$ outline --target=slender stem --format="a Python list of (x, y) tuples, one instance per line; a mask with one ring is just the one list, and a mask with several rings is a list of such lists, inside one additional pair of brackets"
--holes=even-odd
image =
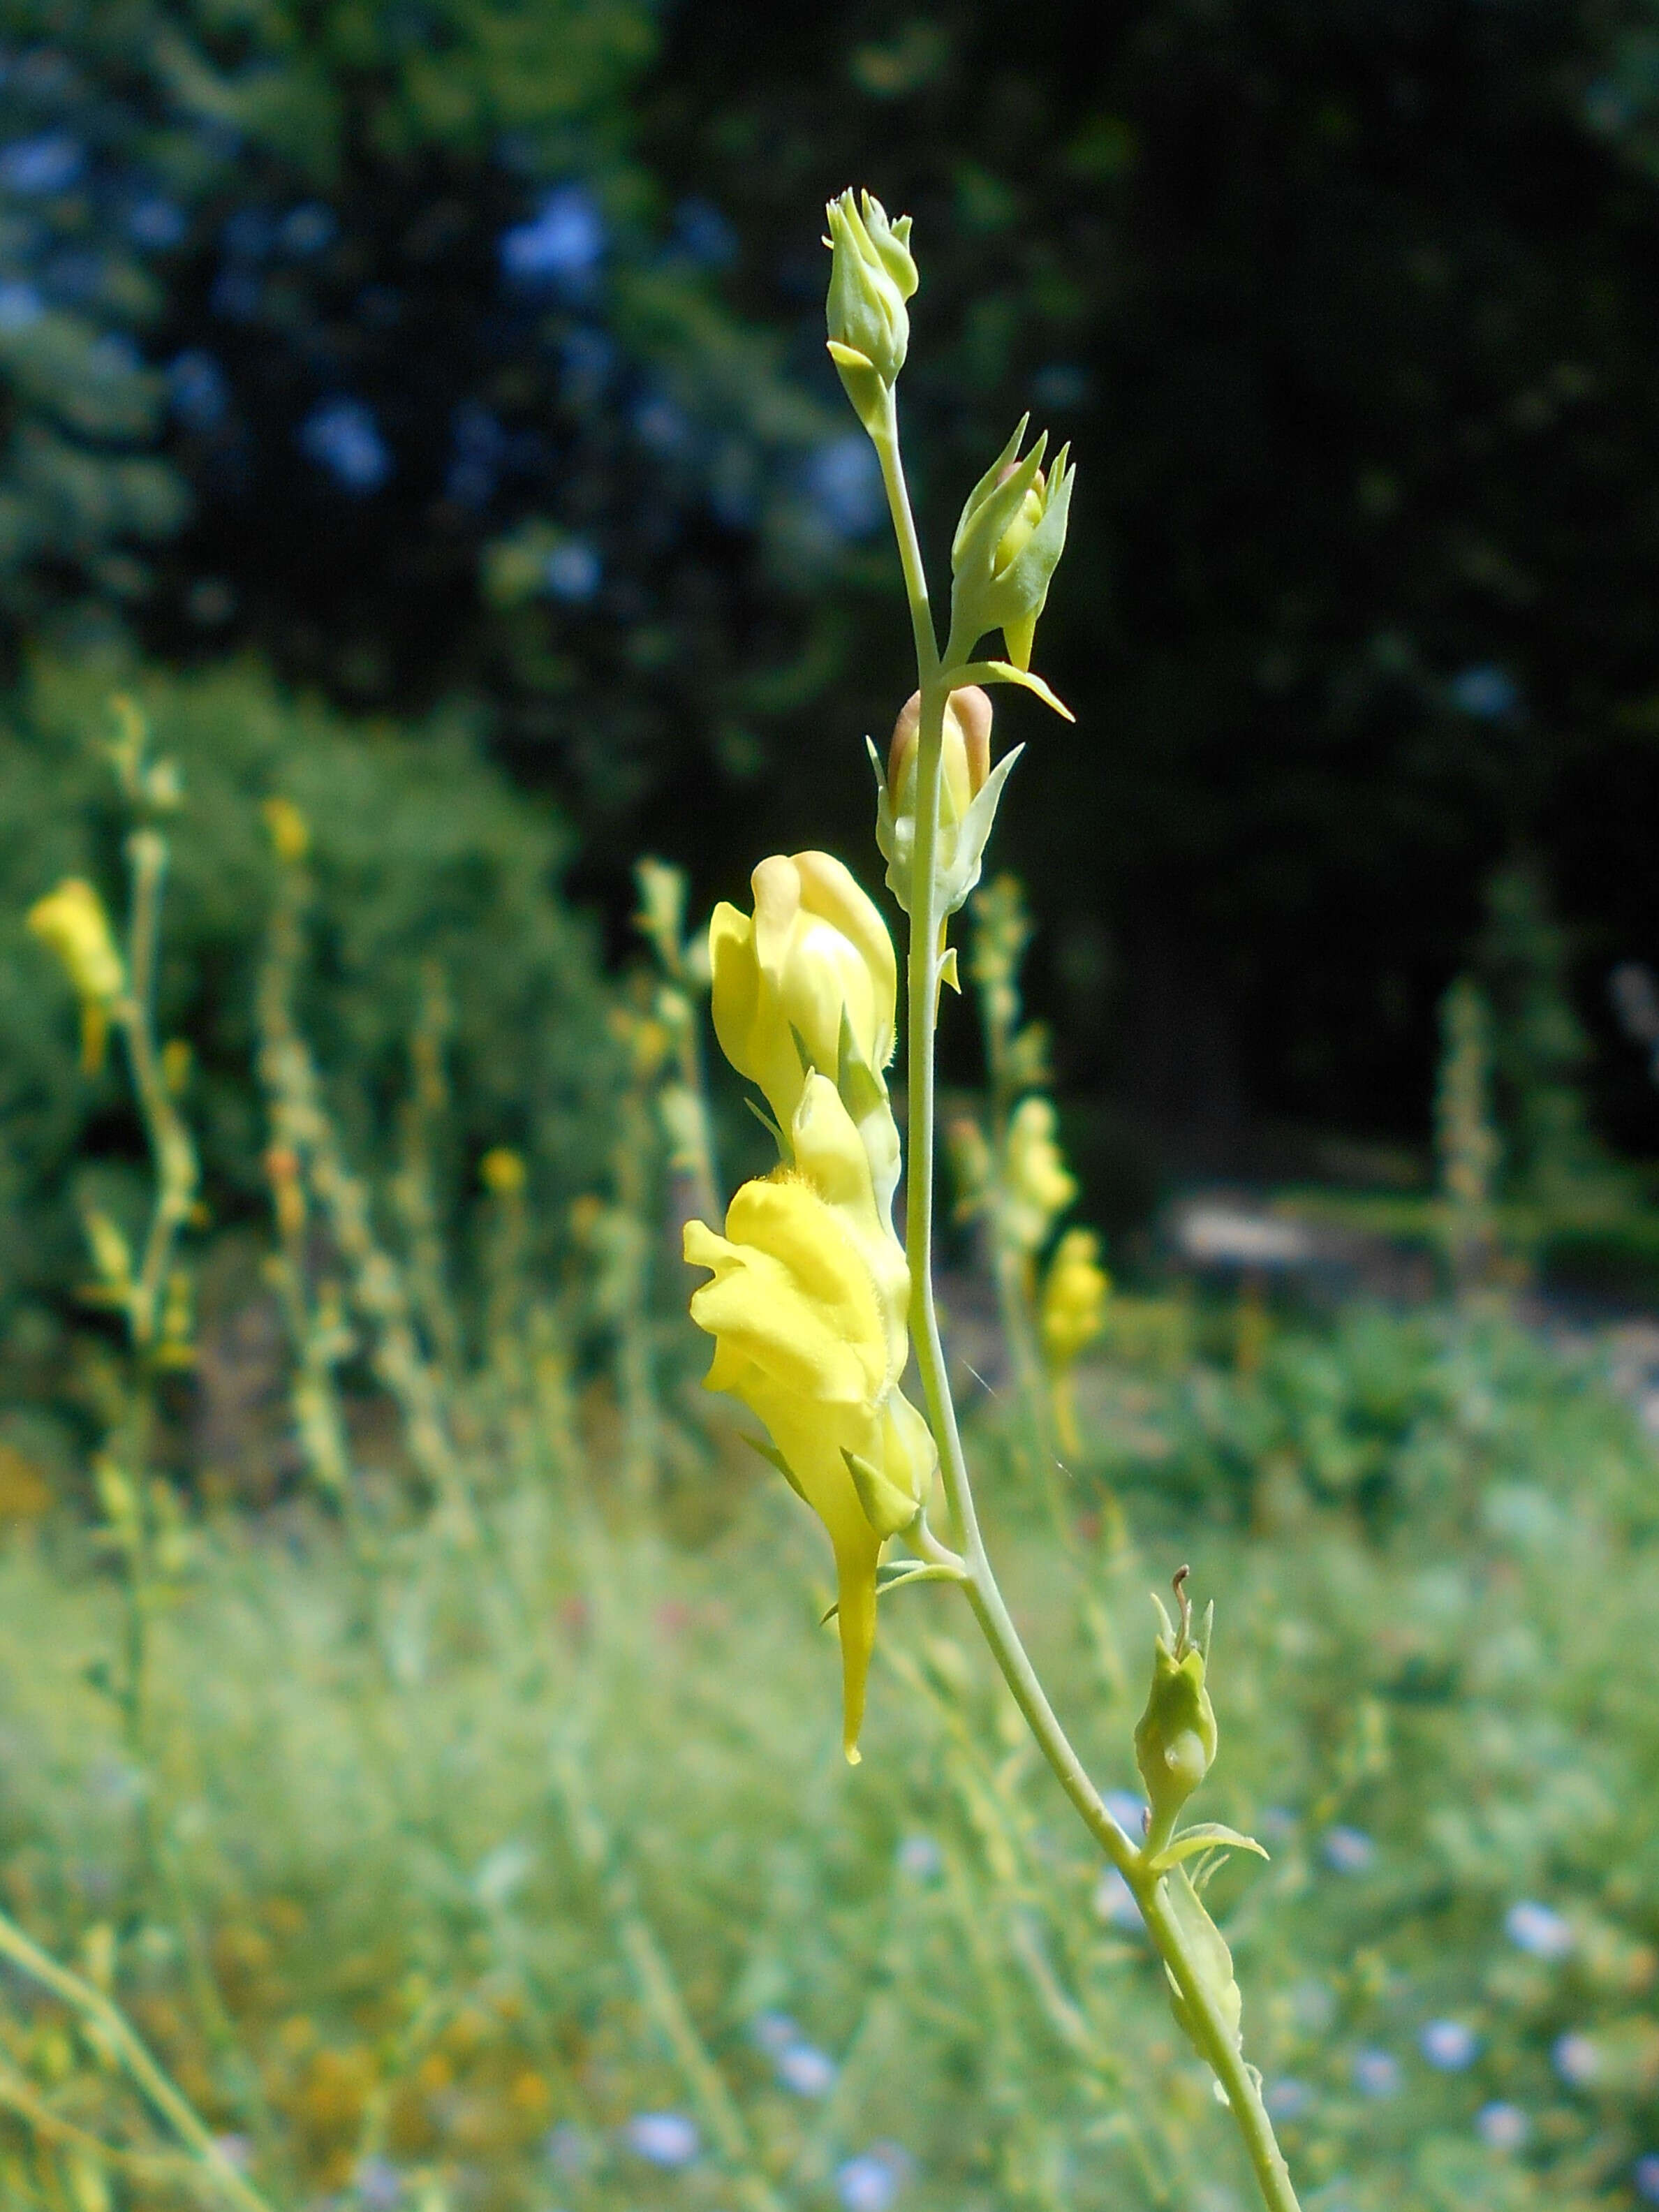
[(92, 2026), (120, 2061), (151, 2105), (199, 2160), (226, 2200), (245, 2212), (270, 2212), (264, 2198), (238, 2173), (199, 2117), (144, 2045), (117, 2006), (100, 1990), (66, 1969), (33, 1943), (3, 1912), (0, 1912), (0, 1955), (49, 1990)]
[(1051, 1769), (1088, 1830), (1133, 1888), (1154, 1941), (1182, 1994), (1203, 2050), (1227, 2096), (1268, 2212), (1300, 2212), (1254, 2075), (1222, 2019), (1168, 1903), (1166, 1884), (1110, 1814), (1054, 1713), (1002, 1596), (981, 1531), (947, 1373), (933, 1291), (932, 1242), (935, 1144), (934, 1053), (941, 923), (934, 870), (939, 823), (944, 718), (950, 676), (964, 656), (953, 635), (940, 663), (920, 553), (898, 453), (896, 410), (890, 397), (884, 434), (875, 439), (899, 547), (917, 645), (921, 690), (907, 976), (908, 1134), (906, 1251), (910, 1276), (909, 1329), (940, 1460), (944, 1486), (962, 1551), (965, 1594), (994, 1656)]
[(1297, 2199), (1263, 2101), (1259, 2075), (1246, 2063), (1237, 2036), (1222, 2018), (1209, 1989), (1194, 1966), (1170, 1904), (1165, 1880), (1135, 1884), (1136, 1897), (1149, 1930), (1181, 1991), (1194, 2034), (1225, 2095), (1268, 2212), (1299, 2212)]
[(898, 546), (913, 628), (920, 680), (925, 689), (939, 667), (939, 647), (929, 602), (926, 573), (903, 471), (898, 434), (896, 395), (890, 390), (887, 394), (886, 416), (880, 434), (872, 434)]

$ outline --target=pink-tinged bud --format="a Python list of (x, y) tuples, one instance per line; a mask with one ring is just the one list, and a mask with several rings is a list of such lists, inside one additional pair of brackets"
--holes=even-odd
[[(987, 692), (976, 685), (953, 690), (947, 700), (944, 720), (943, 813), (947, 820), (959, 821), (989, 776), (993, 704)], [(887, 779), (896, 811), (909, 804), (908, 784), (918, 744), (921, 693), (913, 692), (896, 721), (889, 750)]]

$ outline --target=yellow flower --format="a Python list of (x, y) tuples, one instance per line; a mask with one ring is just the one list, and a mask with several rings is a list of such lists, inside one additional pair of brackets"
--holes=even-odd
[(523, 1192), (527, 1178), (526, 1166), (522, 1155), (509, 1147), (498, 1146), (486, 1152), (479, 1162), (480, 1179), (491, 1195), (504, 1199), (515, 1199)]
[(836, 1080), (840, 1071), (844, 1027), (857, 1056), (878, 1077), (894, 1048), (897, 974), (893, 946), (879, 913), (843, 865), (827, 854), (807, 852), (763, 860), (751, 876), (756, 909), (752, 919), (725, 902), (715, 908), (709, 927), (713, 1021), (721, 1048), (736, 1070), (761, 1088), (782, 1131), (789, 1128), (804, 1092), (809, 1067)]
[(1055, 1217), (1073, 1201), (1078, 1190), (1056, 1141), (1057, 1116), (1051, 1101), (1039, 1095), (1023, 1099), (1010, 1120), (1006, 1148), (1006, 1182), (1000, 1213), (1003, 1232), (1018, 1249), (1030, 1255), (1040, 1248)]
[(844, 1745), (854, 1762), (876, 1620), (877, 1565), (884, 1540), (908, 1525), (924, 1500), (937, 1457), (926, 1422), (897, 1387), (908, 1354), (905, 1316), (909, 1281), (903, 1255), (880, 1211), (860, 1134), (830, 1080), (817, 1074), (806, 1080), (791, 1130), (796, 1166), (743, 1186), (730, 1203), (723, 1237), (696, 1221), (684, 1230), (685, 1260), (713, 1273), (691, 1298), (691, 1318), (717, 1340), (705, 1387), (737, 1395), (764, 1422), (790, 1482), (826, 1526), (836, 1557), (843, 1669)]
[(33, 905), (26, 918), (29, 930), (56, 953), (81, 1003), (82, 1021), (82, 1061), (88, 1073), (95, 1073), (101, 1060), (110, 1012), (126, 991), (125, 970), (102, 902), (95, 889), (83, 878), (69, 878)]
[(296, 867), (307, 859), (310, 845), (310, 827), (305, 816), (295, 804), (281, 795), (272, 795), (263, 801), (261, 810), (276, 859), (285, 865)]
[(1099, 1239), (1091, 1231), (1073, 1228), (1062, 1237), (1046, 1273), (1041, 1313), (1041, 1333), (1045, 1356), (1052, 1368), (1068, 1367), (1104, 1328), (1104, 1310), (1110, 1287), (1109, 1278), (1099, 1264)]
[(1043, 1354), (1050, 1370), (1054, 1419), (1061, 1450), (1074, 1455), (1081, 1449), (1071, 1369), (1082, 1351), (1102, 1334), (1110, 1281), (1099, 1262), (1099, 1240), (1090, 1230), (1073, 1229), (1060, 1238), (1045, 1278), (1040, 1312), (1040, 1328)]

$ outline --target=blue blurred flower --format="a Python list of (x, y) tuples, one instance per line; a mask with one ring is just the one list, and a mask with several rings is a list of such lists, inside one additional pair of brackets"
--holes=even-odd
[(805, 489), (822, 522), (838, 538), (856, 538), (869, 534), (884, 518), (885, 505), (879, 466), (870, 441), (860, 432), (851, 432), (819, 446), (807, 459), (805, 473)]
[(1401, 2086), (1401, 2069), (1397, 2061), (1390, 2053), (1375, 2047), (1364, 2047), (1356, 2052), (1352, 2063), (1352, 2072), (1355, 2086), (1363, 2095), (1377, 2100), (1390, 2098), (1398, 2093)]
[(467, 402), (457, 408), (452, 419), (453, 450), (445, 483), (445, 495), (456, 503), (477, 508), (486, 505), (494, 494), (507, 446), (506, 433), (491, 410), (476, 402)]
[(547, 556), (544, 568), (544, 581), (549, 595), (571, 605), (583, 604), (593, 599), (602, 580), (602, 566), (597, 551), (582, 539), (572, 538), (562, 543)]
[(221, 270), (210, 291), (209, 304), (212, 313), (226, 320), (245, 323), (256, 319), (264, 297), (260, 279), (247, 269), (228, 266)]
[(87, 364), (93, 375), (100, 380), (113, 381), (127, 379), (139, 373), (143, 367), (143, 359), (138, 349), (132, 340), (123, 333), (106, 332), (95, 340), (88, 351)]
[(835, 2062), (825, 2053), (808, 2043), (801, 2042), (791, 2045), (779, 2054), (775, 2063), (777, 2077), (783, 2085), (804, 2098), (818, 2099), (827, 2095), (835, 2084), (837, 2070)]
[(917, 1833), (905, 1838), (900, 1844), (897, 1854), (897, 1864), (899, 1871), (915, 1881), (926, 1882), (936, 1880), (943, 1870), (943, 1856), (936, 1841), (926, 1833)]
[(1327, 1863), (1334, 1870), (1345, 1875), (1358, 1875), (1368, 1870), (1375, 1859), (1376, 1846), (1372, 1838), (1352, 1826), (1338, 1825), (1328, 1831), (1323, 1840), (1323, 1855)]
[(322, 202), (310, 202), (294, 208), (281, 222), (276, 235), (281, 251), (295, 258), (304, 258), (324, 250), (333, 241), (337, 231), (337, 221), (332, 210)]
[(768, 2010), (758, 2014), (751, 2024), (750, 2032), (756, 2045), (774, 2058), (802, 2039), (800, 2027), (790, 2016), (777, 2010)]
[(684, 414), (672, 401), (661, 395), (652, 395), (642, 400), (633, 413), (634, 431), (642, 445), (658, 454), (670, 456), (684, 451), (690, 441), (690, 426)]
[(1425, 2024), (1419, 2036), (1419, 2047), (1426, 2062), (1441, 2071), (1453, 2072), (1465, 2070), (1478, 2055), (1479, 2041), (1473, 2030), (1462, 2022), (1450, 2019), (1438, 2019)]
[(55, 131), (11, 143), (0, 149), (0, 189), (26, 197), (44, 197), (63, 191), (78, 179), (86, 157), (81, 143), (67, 132)]
[(41, 271), (43, 285), (49, 295), (68, 305), (82, 306), (94, 301), (105, 288), (108, 267), (102, 255), (87, 248), (73, 248), (52, 255)]
[(600, 398), (616, 362), (616, 345), (605, 332), (590, 325), (577, 325), (566, 333), (561, 343), (563, 395), (568, 404), (581, 410), (592, 406)]
[(0, 282), (0, 334), (17, 331), (37, 321), (44, 312), (44, 303), (35, 286), (18, 281)]
[(1449, 683), (1447, 695), (1452, 705), (1459, 711), (1475, 719), (1492, 720), (1509, 719), (1517, 712), (1521, 702), (1518, 689), (1511, 678), (1497, 665), (1485, 664), (1466, 668)]
[(158, 196), (149, 196), (137, 201), (128, 212), (126, 227), (130, 236), (139, 246), (163, 252), (180, 244), (187, 234), (188, 222), (184, 211), (173, 203)]
[(227, 219), (221, 235), (223, 251), (232, 259), (254, 263), (269, 256), (276, 236), (275, 221), (267, 210), (254, 206), (238, 209)]
[(1103, 1802), (1110, 1815), (1132, 1839), (1138, 1842), (1144, 1837), (1147, 1808), (1145, 1800), (1133, 1792), (1120, 1790), (1109, 1790), (1103, 1793)]
[(222, 421), (228, 405), (229, 389), (222, 370), (212, 354), (192, 349), (177, 356), (167, 370), (168, 397), (174, 417), (185, 428), (199, 433), (213, 429)]
[(735, 230), (720, 210), (705, 198), (695, 198), (683, 202), (676, 211), (674, 228), (675, 244), (691, 259), (707, 267), (718, 268), (728, 266), (736, 258), (739, 243)]
[(1284, 2077), (1268, 2085), (1264, 2100), (1271, 2115), (1279, 2121), (1293, 2121), (1302, 2117), (1310, 2109), (1314, 2100), (1313, 2093), (1307, 2084), (1294, 2077)]
[(332, 476), (340, 487), (355, 494), (370, 494), (385, 483), (392, 472), (392, 460), (371, 409), (361, 401), (343, 397), (321, 401), (307, 416), (298, 431), (298, 444), (307, 459)]
[(357, 2197), (368, 2212), (392, 2212), (403, 2195), (403, 2180), (396, 2167), (383, 2156), (371, 2154), (359, 2162), (353, 2178)]
[(889, 2212), (913, 2166), (908, 2154), (897, 2144), (881, 2142), (842, 2164), (835, 2176), (836, 2193), (844, 2212)]
[(543, 2145), (548, 2160), (564, 2178), (577, 2179), (586, 2173), (597, 2161), (597, 2147), (587, 2135), (568, 2122), (562, 2122), (550, 2130)]
[(503, 272), (511, 282), (524, 285), (580, 286), (592, 276), (605, 250), (605, 228), (601, 210), (591, 192), (583, 185), (569, 185), (547, 194), (533, 218), (503, 233), (498, 248)]
[(1581, 2031), (1569, 2031), (1556, 2040), (1552, 2051), (1552, 2060), (1557, 2072), (1569, 2086), (1582, 2088), (1590, 2086), (1600, 2069), (1600, 2055), (1591, 2037)]
[(647, 2161), (666, 2169), (680, 2168), (694, 2160), (701, 2148), (699, 2132), (689, 2117), (671, 2111), (637, 2114), (628, 2121), (623, 2132), (629, 2148)]
[(1512, 1906), (1504, 1917), (1504, 1929), (1512, 1943), (1531, 1955), (1553, 1961), (1564, 1958), (1572, 1950), (1574, 1940), (1571, 1925), (1560, 1913), (1535, 1900), (1521, 1900)]
[(1638, 2195), (1645, 2202), (1659, 2203), (1659, 2154), (1647, 2154), (1637, 2160), (1633, 2171), (1633, 2179)]
[(1529, 2130), (1528, 2117), (1518, 2106), (1504, 2101), (1494, 2101), (1485, 2106), (1476, 2115), (1475, 2126), (1482, 2140), (1492, 2149), (1509, 2151), (1518, 2149), (1526, 2141)]
[(1138, 1929), (1143, 1925), (1143, 1918), (1132, 1891), (1121, 1873), (1115, 1867), (1109, 1867), (1103, 1872), (1093, 1893), (1093, 1909), (1099, 1918), (1110, 1924), (1128, 1929)]

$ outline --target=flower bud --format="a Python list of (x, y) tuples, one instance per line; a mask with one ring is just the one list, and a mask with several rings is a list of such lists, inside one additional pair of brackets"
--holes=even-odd
[(126, 975), (104, 906), (95, 889), (83, 878), (69, 878), (33, 905), (27, 917), (27, 928), (57, 955), (80, 1001), (82, 1022), (82, 1062), (88, 1074), (100, 1066), (110, 1013), (126, 992)]
[(1029, 671), (1035, 629), (1064, 545), (1074, 472), (1068, 465), (1069, 448), (1062, 448), (1045, 477), (1046, 432), (1022, 459), (1018, 452), (1027, 424), (1024, 418), (1006, 448), (970, 494), (963, 511), (952, 547), (952, 635), (964, 651), (992, 629), (1003, 629), (1008, 660), (1018, 669)]
[(713, 1022), (721, 1048), (738, 1073), (759, 1085), (782, 1132), (790, 1129), (811, 1070), (839, 1080), (850, 1057), (878, 1080), (894, 1049), (897, 975), (893, 946), (879, 913), (842, 864), (828, 854), (810, 852), (763, 860), (751, 876), (756, 909), (751, 919), (724, 902), (715, 910), (709, 927)]
[(873, 435), (881, 424), (886, 397), (903, 365), (908, 344), (908, 301), (917, 290), (919, 272), (908, 247), (912, 220), (907, 215), (890, 223), (880, 202), (864, 191), (856, 204), (850, 187), (826, 207), (832, 270), (827, 303), (828, 347), (856, 413)]
[(1146, 1709), (1133, 1733), (1137, 1761), (1149, 1801), (1148, 1849), (1161, 1850), (1182, 1806), (1204, 1778), (1217, 1753), (1218, 1730), (1206, 1683), (1206, 1654), (1188, 1636), (1189, 1607), (1182, 1587), (1187, 1571), (1183, 1568), (1176, 1581), (1182, 1613), (1178, 1632), (1158, 1602), (1162, 1632), (1155, 1640), (1153, 1675)]
[[(943, 718), (939, 832), (934, 854), (944, 912), (955, 912), (977, 882), (1002, 785), (1018, 755), (1018, 748), (992, 773), (989, 753), (994, 708), (988, 694), (978, 686), (963, 686), (949, 693)], [(902, 908), (909, 912), (914, 868), (921, 694), (913, 693), (896, 720), (884, 769), (871, 748), (878, 782), (878, 843), (889, 863), (886, 882)]]

